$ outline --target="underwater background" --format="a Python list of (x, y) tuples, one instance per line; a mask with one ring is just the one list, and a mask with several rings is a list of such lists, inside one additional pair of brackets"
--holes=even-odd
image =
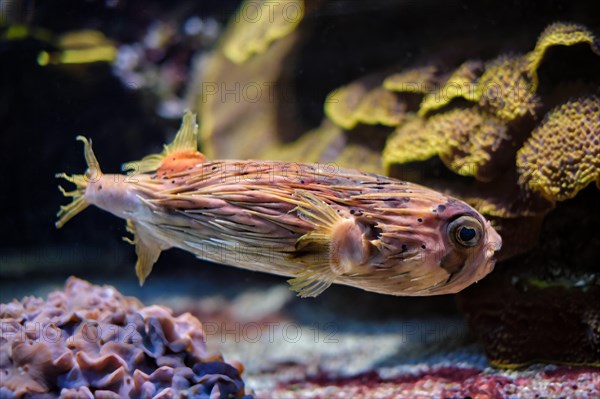
[[(104, 171), (120, 171), (121, 164), (157, 152), (176, 134), (184, 109), (197, 106), (202, 74), (241, 2), (217, 0), (185, 1), (58, 1), (2, 1), (0, 8), (0, 168), (0, 203), (5, 214), (0, 232), (0, 304), (29, 295), (44, 297), (53, 290), (61, 290), (69, 276), (116, 287), (123, 295), (136, 297), (145, 304), (165, 304), (177, 314), (189, 311), (203, 323), (209, 349), (245, 366), (246, 392), (257, 397), (457, 397), (599, 397), (600, 386), (600, 274), (598, 190), (592, 183), (573, 199), (557, 204), (556, 218), (547, 217), (546, 230), (561, 231), (545, 241), (550, 254), (562, 245), (583, 243), (583, 249), (560, 252), (553, 273), (569, 281), (582, 280), (585, 287), (571, 297), (560, 291), (531, 299), (531, 306), (515, 307), (520, 318), (514, 329), (526, 330), (544, 306), (560, 308), (563, 298), (572, 307), (586, 310), (589, 324), (572, 325), (574, 319), (544, 318), (544, 328), (564, 335), (565, 325), (573, 327), (575, 348), (565, 347), (564, 352), (575, 353), (589, 343), (583, 362), (561, 355), (562, 339), (549, 358), (506, 355), (506, 359), (521, 358), (523, 369), (493, 368), (486, 355), (491, 344), (466, 322), (465, 313), (479, 306), (498, 306), (480, 291), (485, 290), (502, 302), (509, 293), (489, 286), (468, 288), (460, 307), (454, 295), (420, 298), (387, 297), (344, 286), (332, 286), (317, 298), (299, 299), (290, 291), (284, 278), (204, 262), (180, 250), (164, 251), (144, 287), (140, 287), (134, 271), (135, 250), (121, 240), (125, 233), (124, 221), (91, 207), (59, 231), (54, 227), (56, 211), (66, 202), (57, 188), (56, 172), (79, 173), (85, 167), (77, 134), (94, 139), (94, 150)], [(291, 143), (322, 124), (325, 100), (333, 90), (372, 73), (412, 65), (431, 52), (446, 62), (466, 53), (487, 60), (497, 55), (528, 52), (547, 26), (558, 21), (580, 24), (600, 36), (600, 4), (592, 1), (476, 1), (324, 0), (305, 3), (310, 12), (293, 60), (281, 60), (286, 77), (277, 125), (285, 131), (280, 142)], [(554, 55), (558, 63), (570, 60), (590, 67), (584, 79), (599, 87), (598, 60), (583, 51)], [(349, 140), (380, 156), (386, 140), (367, 130)], [(224, 120), (236, 120), (235, 96), (223, 102)], [(520, 264), (506, 265), (497, 281), (510, 281)], [(565, 258), (573, 259), (579, 253), (577, 273), (565, 272)], [(515, 352), (536, 343), (515, 342)], [(248, 135), (262, 140), (259, 130), (248, 129)], [(217, 144), (235, 149), (234, 139)], [(570, 228), (573, 219), (583, 222)], [(545, 340), (534, 353), (544, 350)]]

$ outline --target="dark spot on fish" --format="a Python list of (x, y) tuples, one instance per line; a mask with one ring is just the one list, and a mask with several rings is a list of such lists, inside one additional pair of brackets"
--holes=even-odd
[(305, 181), (304, 180), (300, 180), (301, 185), (302, 184), (305, 184)]
[(432, 209), (432, 213), (437, 213), (437, 209)]
[(446, 210), (446, 206), (442, 204), (440, 205), (438, 205), (437, 210), (440, 212), (442, 212)]
[(422, 218), (418, 218), (417, 220), (420, 224), (421, 222), (422, 224), (423, 220)]
[(217, 168), (217, 166), (212, 166), (211, 170), (216, 170)]
[(99, 191), (103, 189), (101, 188), (103, 188), (101, 184), (99, 185), (97, 190)]
[(355, 214), (355, 210), (352, 209), (350, 212), (353, 216)]
[(171, 182), (172, 184), (176, 184), (174, 183), (177, 181), (173, 180)]
[(406, 244), (404, 244), (401, 246), (402, 252), (408, 251), (406, 250), (408, 249)]
[(422, 244), (421, 247), (422, 249), (426, 249), (426, 245), (424, 244)]

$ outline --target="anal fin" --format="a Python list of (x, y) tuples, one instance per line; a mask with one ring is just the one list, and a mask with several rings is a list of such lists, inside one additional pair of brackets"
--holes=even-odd
[(332, 272), (328, 261), (325, 263), (308, 266), (297, 273), (295, 278), (289, 279), (290, 289), (297, 292), (299, 296), (303, 298), (308, 297), (316, 297), (326, 290), (334, 281), (336, 277), (335, 273)]

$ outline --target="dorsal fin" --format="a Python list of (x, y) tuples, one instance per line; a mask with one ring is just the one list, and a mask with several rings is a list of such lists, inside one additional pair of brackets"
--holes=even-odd
[(143, 173), (167, 171), (176, 173), (189, 167), (206, 161), (206, 157), (202, 153), (198, 151), (198, 125), (196, 121), (196, 114), (186, 109), (181, 126), (172, 143), (164, 145), (164, 149), (161, 153), (148, 155), (139, 161), (130, 162), (123, 164), (122, 170), (127, 171), (128, 175)]

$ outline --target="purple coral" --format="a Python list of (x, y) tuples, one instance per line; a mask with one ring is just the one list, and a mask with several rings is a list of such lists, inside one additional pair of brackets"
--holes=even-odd
[(207, 354), (201, 322), (188, 313), (174, 317), (169, 309), (159, 306), (144, 307), (137, 299), (122, 296), (115, 288), (108, 286), (99, 287), (72, 277), (67, 281), (64, 291), (51, 292), (46, 301), (35, 297), (26, 297), (22, 300), (0, 305), (0, 398), (93, 398), (250, 398), (244, 392), (244, 384), (237, 368), (223, 361), (221, 356)]

